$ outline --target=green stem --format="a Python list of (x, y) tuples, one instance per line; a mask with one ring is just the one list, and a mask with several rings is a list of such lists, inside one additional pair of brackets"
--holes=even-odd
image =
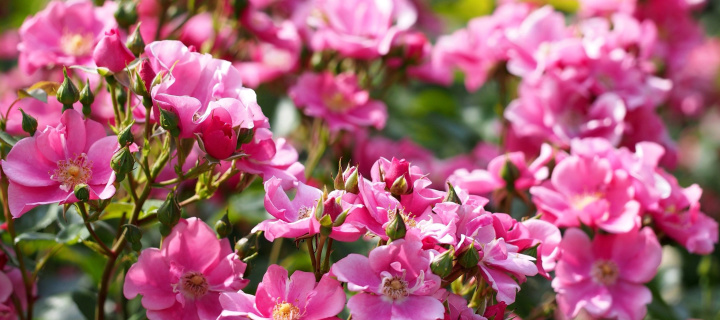
[(119, 128), (121, 124), (121, 119), (122, 119), (117, 99), (116, 89), (116, 85), (115, 81), (109, 81), (108, 84), (109, 89), (111, 97), (115, 120), (115, 126)]
[(283, 240), (282, 238), (277, 238), (273, 243), (273, 244), (269, 257), (269, 263), (270, 265), (275, 264), (277, 263), (281, 251)]
[(91, 223), (90, 224), (89, 216), (86, 209), (85, 204), (81, 202), (77, 202), (76, 206), (80, 211), (84, 221), (86, 228), (95, 241), (101, 246), (106, 256), (110, 256), (112, 254), (111, 249), (107, 247), (103, 241), (102, 241), (94, 230)]
[(311, 261), (313, 269), (313, 270), (317, 270), (317, 264), (315, 258), (315, 252), (313, 248), (312, 240), (314, 239), (310, 238), (305, 240), (307, 245), (308, 251)]

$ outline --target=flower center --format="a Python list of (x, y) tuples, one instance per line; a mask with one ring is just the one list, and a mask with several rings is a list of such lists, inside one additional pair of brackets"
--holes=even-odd
[(577, 210), (583, 210), (585, 207), (601, 198), (602, 194), (595, 192), (597, 193), (588, 193), (580, 195), (577, 196), (572, 198), (570, 202), (572, 207)]
[(611, 285), (615, 283), (619, 275), (618, 265), (615, 262), (607, 260), (599, 260), (594, 263), (591, 270), (591, 275), (594, 281), (601, 284), (606, 285)]
[(62, 52), (68, 55), (73, 56), (84, 56), (89, 55), (92, 51), (94, 47), (94, 38), (92, 34), (78, 34), (66, 33), (61, 36), (60, 41), (60, 45)]
[(348, 108), (349, 104), (346, 100), (342, 93), (337, 92), (329, 96), (324, 94), (323, 101), (328, 107), (331, 111), (340, 112), (344, 111)]
[(72, 190), (76, 185), (86, 183), (92, 178), (92, 166), (93, 162), (88, 159), (86, 153), (81, 154), (65, 160), (61, 160), (57, 162), (57, 168), (51, 174), (51, 179), (60, 183), (60, 189), (66, 192)]
[(408, 283), (402, 277), (398, 276), (394, 276), (390, 277), (385, 277), (382, 282), (382, 294), (394, 300), (409, 296)]
[(311, 213), (311, 209), (307, 207), (302, 207), (299, 209), (298, 216), (298, 220), (304, 219), (309, 217)]
[(396, 214), (400, 214), (406, 226), (406, 227), (413, 228), (417, 226), (417, 223), (415, 219), (407, 214), (406, 214), (402, 208), (398, 208), (396, 209), (392, 209), (388, 210), (388, 217), (389, 221), (393, 220)]
[(275, 305), (273, 309), (272, 316), (272, 320), (296, 320), (300, 319), (301, 315), (299, 308), (291, 304), (286, 302), (282, 302)]
[(207, 293), (209, 285), (208, 286), (207, 280), (202, 273), (198, 272), (191, 271), (186, 273), (181, 277), (180, 282), (181, 292), (189, 297), (197, 298), (201, 297)]

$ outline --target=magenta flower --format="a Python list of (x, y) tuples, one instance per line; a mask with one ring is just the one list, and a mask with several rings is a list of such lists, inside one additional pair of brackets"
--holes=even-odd
[(306, 115), (313, 117), (320, 117), (326, 121), (331, 131), (347, 130), (355, 131), (363, 127), (373, 126), (377, 129), (382, 129), (387, 119), (387, 112), (385, 104), (380, 101), (370, 99), (369, 92), (361, 89), (355, 75), (351, 73), (344, 73), (334, 77), (329, 71), (320, 74), (306, 73), (300, 76), (296, 85), (290, 89), (289, 94), (297, 106), (301, 108)]
[(640, 225), (640, 205), (634, 198), (633, 182), (626, 171), (613, 169), (609, 160), (601, 158), (583, 158), (576, 156), (571, 156), (557, 164), (553, 172), (550, 182), (540, 186), (531, 188), (530, 192), (533, 196), (533, 202), (537, 205), (539, 213), (543, 214), (543, 218), (559, 226), (570, 227), (578, 227), (581, 223), (594, 228), (599, 228), (609, 232), (618, 233), (627, 232)]
[(690, 252), (696, 254), (711, 254), (718, 241), (718, 222), (701, 211), (699, 202), (703, 190), (695, 184), (685, 188), (680, 187), (676, 179), (671, 175), (663, 172), (663, 177), (670, 182), (671, 192), (668, 197), (659, 201), (649, 212), (658, 228), (663, 232), (683, 246)]
[(123, 289), (126, 298), (131, 299), (138, 295), (142, 295), (142, 306), (147, 309), (147, 318), (152, 319), (217, 319), (222, 310), (219, 299), (222, 292), (236, 292), (244, 287), (249, 281), (241, 278), (247, 265), (239, 260), (225, 239), (217, 239), (215, 232), (201, 220), (194, 218), (181, 220), (172, 230), (169, 236), (164, 239), (161, 248), (149, 248), (142, 251), (137, 262), (128, 270)]
[(567, 317), (575, 317), (583, 310), (595, 318), (641, 319), (645, 316), (647, 304), (652, 300), (651, 291), (643, 285), (654, 277), (661, 260), (661, 247), (651, 229), (645, 228), (639, 231), (634, 230), (623, 234), (596, 234), (592, 240), (581, 230), (573, 228), (567, 230), (560, 245), (562, 256), (557, 265), (552, 285), (557, 293), (557, 298), (560, 309)]
[(311, 232), (311, 219), (315, 219), (314, 217), (315, 209), (322, 196), (322, 191), (316, 188), (306, 185), (302, 182), (298, 182), (295, 196), (291, 201), (282, 186), (282, 180), (275, 177), (273, 177), (265, 182), (265, 188), (266, 194), (264, 200), (266, 210), (276, 219), (265, 220), (253, 228), (253, 232), (260, 230), (264, 231), (264, 235), (268, 241), (274, 241), (275, 238), (294, 238), (307, 234)]
[(335, 263), (331, 268), (331, 274), (339, 280), (348, 284), (348, 289), (359, 293), (350, 298), (347, 305), (353, 318), (360, 319), (425, 319), (432, 320), (444, 317), (445, 309), (441, 301), (432, 296), (440, 287), (441, 279), (430, 272), (430, 252), (422, 250), (421, 242), (401, 239), (371, 251), (368, 257), (357, 254), (351, 254)]
[(16, 144), (2, 163), (3, 170), (10, 182), (8, 191), (10, 211), (15, 218), (19, 217), (29, 210), (39, 205), (54, 203), (72, 203), (77, 201), (74, 192), (74, 187), (79, 184), (87, 184), (90, 192), (90, 199), (108, 199), (115, 194), (115, 174), (110, 165), (110, 160), (118, 147), (117, 138), (113, 136), (107, 136), (102, 125), (92, 120), (83, 120), (82, 115), (74, 110), (68, 110), (62, 114), (59, 124), (55, 127), (48, 126), (43, 131), (38, 130), (34, 136), (23, 139)]
[(417, 11), (411, 2), (406, 0), (379, 1), (363, 0), (313, 0), (297, 10), (295, 21), (302, 33), (307, 39), (313, 51), (334, 50), (348, 57), (362, 59), (372, 59), (388, 53), (392, 43), (398, 33), (405, 31), (414, 25), (417, 19)]
[(464, 298), (456, 294), (451, 293), (447, 296), (446, 300), (448, 303), (448, 313), (446, 313), (444, 320), (487, 320), (487, 318), (477, 314), (476, 315), (474, 310), (468, 306), (468, 301)]
[(103, 32), (115, 27), (116, 23), (113, 14), (117, 6), (116, 2), (107, 2), (101, 7), (95, 7), (90, 0), (74, 0), (69, 2), (57, 1), (51, 1), (44, 10), (29, 18), (25, 21), (20, 29), (21, 40), (18, 48), (20, 52), (19, 65), (24, 72), (32, 74), (39, 68), (51, 67), (65, 65), (93, 65), (92, 55), (95, 46), (103, 35)]
[[(12, 266), (7, 264), (9, 258), (2, 249), (0, 252), (0, 320), (12, 320), (17, 319), (19, 314), (23, 312), (27, 307), (27, 300), (26, 289), (24, 284), (22, 275), (20, 270)], [(13, 296), (19, 300), (20, 306), (23, 310), (18, 310), (13, 300)], [(33, 290), (33, 296), (36, 296), (36, 288), (34, 285)]]
[(131, 62), (135, 59), (135, 57), (121, 40), (117, 29), (110, 29), (112, 30), (106, 31), (95, 47), (92, 56), (95, 63), (98, 67), (103, 67), (109, 69), (111, 72), (116, 73), (123, 70)]
[(224, 293), (219, 299), (224, 310), (218, 320), (252, 319), (285, 320), (311, 320), (332, 319), (344, 309), (346, 299), (344, 291), (339, 282), (326, 274), (316, 283), (314, 274), (310, 272), (295, 271), (288, 281), (288, 272), (283, 267), (276, 265), (270, 265), (263, 277), (263, 281), (258, 285), (257, 294), (254, 298), (241, 292), (235, 293)]

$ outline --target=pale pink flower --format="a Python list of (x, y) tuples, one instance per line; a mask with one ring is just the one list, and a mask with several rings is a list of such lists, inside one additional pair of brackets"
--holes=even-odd
[(335, 263), (331, 268), (331, 275), (335, 276), (339, 281), (346, 282), (349, 290), (359, 292), (350, 298), (347, 305), (354, 319), (387, 319), (393, 317), (407, 319), (425, 319), (432, 320), (444, 317), (444, 307), (441, 301), (432, 296), (440, 287), (441, 279), (430, 271), (430, 252), (422, 250), (421, 242), (401, 239), (371, 251), (368, 257), (357, 254), (351, 254)]
[(417, 10), (408, 0), (390, 0), (386, 1), (364, 0), (313, 0), (297, 10), (294, 18), (301, 32), (307, 39), (313, 51), (334, 50), (347, 57), (362, 59), (372, 59), (387, 54), (395, 37), (401, 32), (408, 30), (417, 21)]
[(603, 16), (607, 16), (619, 12), (627, 14), (631, 14), (634, 12), (637, 0), (581, 0), (579, 3), (579, 10), (578, 15), (582, 17)]
[(673, 82), (673, 88), (670, 94), (670, 102), (673, 109), (685, 115), (692, 116), (699, 116), (706, 107), (720, 101), (720, 95), (718, 91), (720, 75), (720, 41), (716, 38), (707, 38), (702, 44), (695, 47), (687, 53), (687, 57), (681, 64), (673, 65), (668, 71), (668, 76)]
[(356, 131), (360, 128), (372, 126), (378, 129), (382, 129), (387, 119), (387, 109), (383, 101), (372, 100), (368, 91), (362, 90), (355, 75), (351, 73), (344, 73), (334, 77), (329, 71), (320, 74), (306, 73), (300, 76), (296, 85), (290, 88), (289, 95), (297, 106), (301, 108), (306, 115), (321, 118), (326, 121), (331, 131), (337, 131), (341, 130)]
[(245, 61), (234, 62), (234, 65), (240, 73), (244, 84), (251, 88), (256, 88), (261, 84), (272, 81), (296, 70), (298, 65), (299, 55), (299, 51), (295, 50), (291, 50), (275, 46), (269, 43), (263, 42), (258, 43), (250, 43), (247, 47), (249, 59)]
[(79, 184), (87, 184), (90, 194), (90, 199), (108, 199), (115, 194), (115, 174), (110, 165), (110, 161), (118, 146), (116, 136), (107, 136), (102, 125), (92, 120), (83, 120), (82, 115), (74, 110), (67, 110), (63, 114), (58, 125), (54, 127), (49, 126), (36, 132), (34, 136), (20, 140), (10, 151), (6, 160), (2, 161), (3, 170), (10, 182), (8, 190), (10, 211), (14, 217), (18, 217), (29, 210), (39, 205), (54, 203), (72, 203), (77, 201), (74, 192), (74, 187)]
[(592, 240), (582, 230), (573, 228), (566, 231), (560, 246), (562, 255), (555, 269), (555, 278), (551, 284), (557, 293), (557, 300), (561, 311), (566, 316), (572, 318), (584, 311), (594, 318), (611, 318), (625, 320), (643, 319), (646, 313), (646, 305), (652, 301), (651, 291), (643, 285), (653, 279), (660, 263), (662, 253), (661, 247), (651, 229), (645, 228), (621, 234), (596, 234)]
[(20, 36), (21, 40), (18, 48), (20, 52), (19, 65), (22, 70), (29, 74), (33, 73), (39, 68), (78, 65), (93, 65), (92, 55), (95, 46), (102, 37), (104, 32), (116, 26), (113, 14), (117, 6), (116, 2), (108, 1), (101, 7), (95, 7), (90, 0), (75, 0), (67, 2), (53, 1), (42, 11), (27, 19), (20, 28)]
[(142, 294), (142, 305), (147, 311), (147, 317), (152, 320), (157, 319), (217, 319), (222, 310), (219, 299), (223, 292), (236, 292), (246, 286), (249, 281), (241, 278), (247, 265), (239, 260), (226, 239), (218, 239), (214, 231), (202, 221), (196, 218), (181, 219), (168, 236), (163, 240), (161, 248), (149, 248), (142, 251), (137, 262), (128, 270), (123, 289), (126, 298), (131, 299)]
[(0, 33), (0, 60), (7, 59), (14, 59), (18, 57), (19, 53), (17, 47), (20, 41), (19, 31), (16, 29), (10, 29)]
[(223, 293), (219, 300), (224, 310), (218, 320), (261, 319), (273, 320), (277, 319), (310, 320), (332, 319), (344, 309), (346, 299), (344, 290), (339, 282), (326, 274), (316, 283), (314, 274), (310, 272), (296, 271), (288, 278), (288, 271), (277, 265), (270, 265), (267, 270), (262, 281), (258, 286), (255, 298), (242, 292), (232, 293)]
[(614, 170), (609, 160), (597, 157), (591, 158), (583, 158), (576, 156), (570, 156), (559, 163), (555, 167), (550, 181), (543, 185), (531, 188), (530, 192), (533, 196), (533, 200), (544, 219), (562, 227), (578, 227), (583, 224), (593, 228), (598, 228), (615, 233), (627, 232), (640, 225), (640, 204), (634, 200), (633, 181), (625, 170)]

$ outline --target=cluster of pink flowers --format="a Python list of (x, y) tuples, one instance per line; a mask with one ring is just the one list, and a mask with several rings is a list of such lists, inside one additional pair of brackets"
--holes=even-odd
[[(0, 35), (0, 60), (17, 58), (17, 66), (0, 75), (1, 195), (6, 207), (1, 240), (11, 239), (16, 253), (0, 244), (0, 319), (32, 317), (35, 279), (54, 252), (49, 248), (32, 273), (23, 265), (41, 255), (21, 256), (23, 238), (12, 222), (39, 206), (57, 204), (81, 221), (74, 242), (84, 243), (107, 262), (98, 290), (97, 318), (103, 319), (107, 295), (139, 300), (148, 319), (255, 319), (292, 320), (335, 319), (348, 314), (354, 319), (500, 320), (512, 317), (524, 284), (533, 276), (554, 290), (553, 311), (556, 318), (643, 319), (654, 295), (646, 285), (658, 273), (664, 244), (673, 243), (695, 255), (710, 255), (718, 242), (718, 222), (700, 209), (701, 187), (695, 184), (685, 187), (670, 173), (680, 155), (660, 114), (699, 115), (720, 97), (720, 41), (707, 37), (692, 15), (702, 1), (579, 0), (577, 16), (570, 19), (556, 8), (533, 1), (500, 1), (492, 14), (471, 19), (466, 26), (445, 35), (421, 0), (262, 0), (177, 2), (160, 0), (106, 1), (98, 7), (89, 0), (52, 1), (44, 10), (27, 19), (19, 30)], [(393, 127), (392, 86), (417, 81), (449, 86), (461, 75), (466, 92), (476, 92), (488, 84), (497, 87), (498, 104), (487, 141), (468, 141), (470, 152), (441, 159), (409, 138), (395, 141), (375, 133), (384, 129), (390, 135), (406, 134)], [(264, 189), (263, 204), (268, 217), (241, 228), (251, 233), (242, 238), (226, 213), (213, 227), (199, 217), (210, 217), (207, 207), (193, 204), (209, 200), (229, 208), (230, 197), (248, 188)], [(249, 290), (250, 276), (260, 237), (278, 244), (256, 290)], [(299, 251), (308, 251), (308, 264), (291, 265), (275, 261), (283, 240), (293, 239)], [(258, 103), (258, 94), (279, 91), (277, 113)], [(368, 244), (366, 252), (343, 252), (333, 242)], [(328, 179), (329, 164), (339, 161), (348, 165)], [(284, 130), (272, 131), (267, 115), (275, 114)], [(124, 277), (116, 277), (119, 262), (132, 262)]]

